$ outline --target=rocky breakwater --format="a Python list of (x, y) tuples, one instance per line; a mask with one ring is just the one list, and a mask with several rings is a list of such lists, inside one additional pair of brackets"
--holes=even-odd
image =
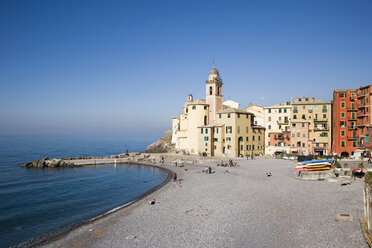
[(164, 136), (157, 141), (148, 146), (146, 150), (147, 153), (165, 153), (170, 152), (174, 150), (174, 145), (171, 143), (172, 139), (172, 131), (170, 130), (166, 130)]
[(47, 157), (40, 160), (33, 160), (32, 162), (26, 163), (21, 165), (21, 167), (30, 168), (47, 168), (45, 167), (51, 168), (62, 167), (73, 166), (73, 164), (67, 162), (62, 159), (58, 159), (56, 158), (50, 159)]

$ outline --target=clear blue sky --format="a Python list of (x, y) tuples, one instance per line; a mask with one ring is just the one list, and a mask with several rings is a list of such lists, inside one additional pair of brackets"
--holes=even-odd
[(233, 99), (245, 106), (251, 103), (267, 106), (299, 96), (311, 96), (330, 101), (334, 88), (356, 88), (372, 82), (372, 0), (268, 1), (263, 0), (255, 1), (139, 1), (56, 1), (25, 1), (1, 0), (0, 5), (0, 135), (24, 134), (29, 135), (148, 135), (161, 136), (164, 130), (171, 127), (171, 117), (179, 114), (189, 91), (197, 98), (205, 98), (205, 81), (214, 59), (224, 81), (224, 99)]

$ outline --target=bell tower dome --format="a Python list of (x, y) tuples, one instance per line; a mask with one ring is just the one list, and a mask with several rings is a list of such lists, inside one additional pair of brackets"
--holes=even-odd
[(208, 105), (209, 103), (209, 122), (210, 124), (214, 124), (215, 117), (216, 113), (217, 112), (222, 109), (223, 98), (222, 93), (222, 87), (223, 83), (218, 70), (213, 66), (209, 73), (207, 82), (206, 83), (206, 101)]

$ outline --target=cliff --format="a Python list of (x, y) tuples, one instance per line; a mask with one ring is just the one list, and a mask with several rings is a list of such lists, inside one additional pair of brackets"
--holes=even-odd
[(166, 130), (164, 136), (157, 141), (148, 146), (146, 150), (147, 153), (163, 153), (170, 152), (173, 148), (174, 150), (174, 144), (173, 146), (171, 142), (172, 138), (172, 131), (170, 130)]

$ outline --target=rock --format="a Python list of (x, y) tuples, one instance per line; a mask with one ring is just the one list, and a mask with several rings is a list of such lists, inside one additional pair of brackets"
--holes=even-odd
[(38, 160), (32, 160), (32, 167), (37, 167), (38, 163)]
[(147, 153), (165, 153), (170, 151), (173, 147), (172, 143), (171, 145), (172, 134), (171, 130), (166, 130), (164, 136), (157, 141), (148, 146), (146, 150)]

